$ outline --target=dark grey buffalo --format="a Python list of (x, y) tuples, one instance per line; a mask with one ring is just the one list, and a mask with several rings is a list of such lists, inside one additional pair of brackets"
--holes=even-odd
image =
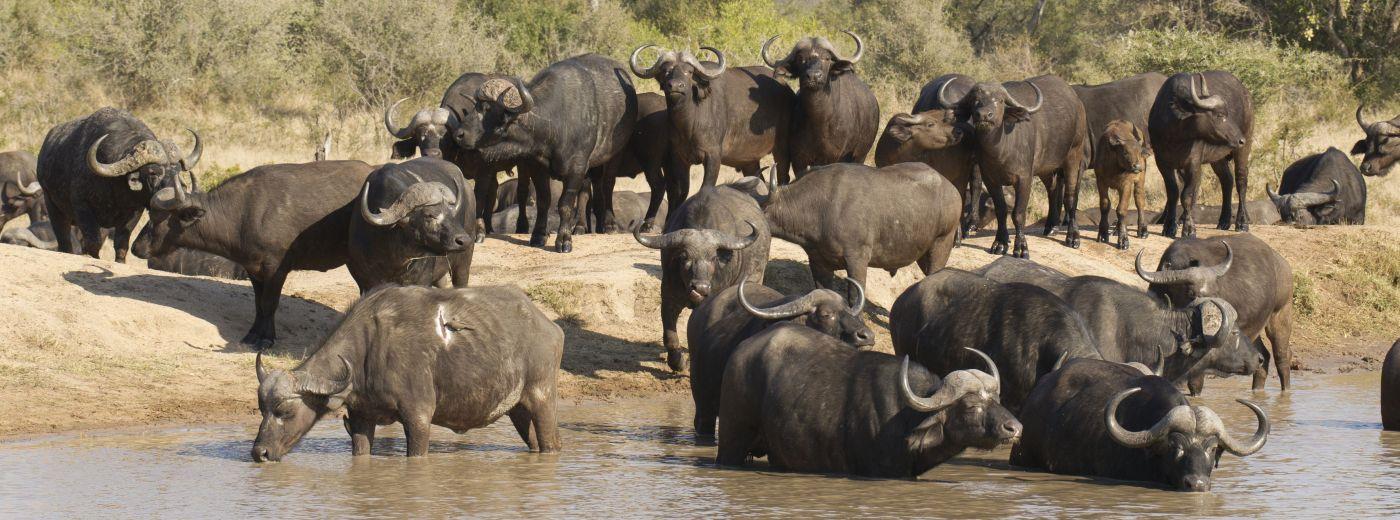
[[(1276, 224), (1282, 221), (1282, 217), (1276, 205), (1270, 200), (1255, 200), (1246, 202), (1245, 207), (1249, 222), (1254, 224), (1269, 225)], [(1218, 218), (1222, 209), (1219, 205), (1203, 205), (1197, 204), (1192, 211), (1201, 221), (1210, 221)], [(1154, 224), (1165, 224), (1165, 213), (1151, 212), (1154, 216), (1149, 220)]]
[[(1166, 301), (1137, 288), (1098, 276), (1071, 277), (1026, 260), (1002, 258), (983, 268), (984, 276), (1001, 283), (1027, 283), (1041, 287), (1055, 294), (1081, 317), (1103, 359), (1123, 363), (1134, 362), (1149, 366), (1162, 362), (1161, 375), (1179, 384), (1206, 373), (1252, 375), (1263, 362), (1263, 356), (1241, 332), (1237, 323), (1237, 312), (1229, 302), (1219, 298), (1201, 297), (1182, 307), (1170, 307)], [(1223, 273), (1229, 267), (1228, 263), (1211, 268)]]
[[(441, 140), (443, 158), (452, 162), (460, 168), (466, 178), (474, 180), (475, 206), (483, 222), (484, 232), (477, 236), (479, 243), (487, 233), (507, 232), (511, 227), (500, 228), (493, 225), (490, 218), (500, 206), (492, 205), (497, 192), (498, 181), (497, 174), (509, 170), (515, 165), (511, 160), (487, 162), (474, 147), (476, 140), (480, 135), (482, 111), (487, 105), (478, 106), (475, 95), (477, 90), (491, 77), (480, 73), (469, 72), (463, 74), (445, 90), (439, 106), (450, 112), (447, 121), (447, 131), (449, 138)], [(528, 233), (528, 225), (517, 219), (515, 233)], [(518, 186), (519, 193), (529, 193), (530, 183), (526, 182)], [(561, 193), (563, 188), (558, 188), (554, 193)]]
[[(1078, 183), (1088, 159), (1087, 126), (1084, 106), (1067, 83), (1055, 76), (1040, 76), (1026, 81), (1003, 83), (977, 83), (960, 101), (949, 97), (947, 86), (937, 95), (945, 106), (953, 106), (971, 120), (975, 133), (976, 152), (980, 173), (995, 206), (998, 220), (998, 232), (990, 250), (994, 254), (1005, 254), (1009, 250), (1014, 256), (1025, 258), (1030, 256), (1023, 232), (1032, 179), (1039, 177), (1047, 187), (1050, 197), (1049, 216), (1045, 232), (1049, 235), (1060, 220), (1063, 207), (1065, 221), (1076, 222)], [(1015, 190), (1013, 219), (1016, 230), (1015, 245), (1011, 246), (1006, 221), (1008, 207), (1002, 188), (1010, 186)], [(1068, 226), (1066, 245), (1079, 248), (1078, 226)], [(1025, 104), (1024, 99), (1034, 99), (1033, 103)]]
[(36, 177), (37, 161), (34, 155), (24, 151), (0, 152), (0, 229), (3, 229), (8, 222), (22, 214), (28, 215), (31, 223), (38, 222), (37, 214), (41, 211), (44, 205), (42, 188)]
[[(820, 286), (835, 290), (834, 271), (843, 268), (852, 280), (865, 287), (867, 268), (885, 269), (893, 275), (899, 268), (916, 263), (925, 275), (945, 266), (957, 238), (960, 201), (956, 190), (949, 181), (923, 163), (904, 163), (878, 169), (861, 164), (838, 163), (812, 169), (801, 181), (778, 188), (770, 175), (769, 195), (758, 197), (773, 235), (803, 248), (808, 256), (813, 278)], [(754, 186), (757, 180), (746, 180), (745, 185)]]
[(507, 415), (530, 451), (555, 452), (561, 448), (556, 422), (557, 380), (564, 344), (564, 333), (516, 287), (487, 287), (456, 290), (390, 286), (371, 292), (354, 305), (329, 337), (294, 370), (264, 369), (260, 352), (257, 362), (259, 408), (263, 418), (251, 452), (254, 461), (277, 461), (287, 454), (321, 417), (345, 408), (345, 427), (351, 438), (353, 456), (369, 455), (377, 426), (399, 422), (403, 425), (409, 457), (426, 455), (432, 424), (461, 432), (487, 426)]
[[(1126, 121), (1146, 133), (1152, 107), (1161, 87), (1168, 79), (1165, 75), (1155, 72), (1148, 72), (1097, 85), (1073, 85), (1072, 88), (1085, 107), (1089, 142), (1094, 148), (1090, 155), (1090, 168), (1098, 172), (1100, 166), (1097, 145), (1113, 120)], [(1150, 149), (1152, 144), (1144, 137), (1142, 144)]]
[[(147, 268), (193, 276), (203, 276), (239, 280), (249, 279), (247, 273), (239, 264), (218, 255), (195, 249), (178, 247), (159, 255), (152, 254), (151, 249), (153, 229), (152, 222), (148, 222), (138, 234), (132, 244), (131, 252), (139, 258), (145, 259)], [(191, 173), (190, 178), (191, 184), (187, 188), (192, 193), (202, 193), (199, 187), (197, 178)]]
[(389, 106), (384, 113), (383, 120), (386, 129), (397, 141), (393, 144), (392, 159), (401, 159), (410, 158), (417, 154), (427, 157), (443, 158), (444, 138), (448, 137), (448, 124), (453, 115), (449, 109), (443, 107), (425, 108), (418, 110), (405, 126), (400, 127), (395, 123), (397, 107), (409, 98), (403, 98)]
[(1203, 492), (1211, 488), (1211, 473), (1225, 451), (1241, 457), (1256, 453), (1266, 444), (1271, 425), (1263, 409), (1248, 401), (1238, 400), (1255, 414), (1259, 425), (1251, 438), (1239, 439), (1227, 431), (1217, 413), (1208, 407), (1191, 405), (1169, 380), (1121, 364), (1095, 360), (1074, 360), (1041, 380), (1030, 395), (1020, 416), (1025, 433), (1012, 451), (1010, 464), (1060, 473), (1159, 483), (1180, 490)]
[[(1162, 254), (1156, 273), (1139, 269), (1139, 275), (1150, 282), (1149, 291), (1168, 299), (1174, 307), (1187, 307), (1201, 297), (1217, 297), (1230, 303), (1236, 309), (1238, 326), (1246, 340), (1252, 342), (1256, 350), (1267, 355), (1261, 336), (1268, 335), (1282, 390), (1289, 388), (1292, 357), (1289, 344), (1293, 327), (1293, 275), (1289, 262), (1267, 244), (1251, 234), (1242, 234), (1204, 239), (1177, 239)], [(1254, 375), (1252, 389), (1263, 389), (1267, 375), (1267, 362)], [(1198, 374), (1189, 384), (1193, 393), (1199, 393), (1203, 381)]]
[(976, 141), (965, 138), (973, 133), (972, 127), (963, 119), (958, 117), (953, 105), (944, 105), (939, 99), (940, 90), (950, 100), (962, 100), (976, 82), (973, 78), (959, 74), (947, 74), (937, 78), (922, 87), (919, 97), (910, 113), (895, 114), (888, 122), (876, 146), (875, 164), (880, 167), (906, 162), (923, 162), (947, 178), (958, 190), (963, 202), (962, 235), (968, 235), (979, 226), (977, 206), (981, 197), (982, 183), (977, 170)]
[[(1201, 164), (1210, 164), (1219, 179), (1222, 193), (1222, 209), (1218, 223), (1218, 229), (1230, 229), (1232, 188), (1239, 196), (1239, 208), (1234, 213), (1234, 230), (1248, 231), (1248, 215), (1244, 207), (1247, 192), (1254, 112), (1251, 96), (1239, 79), (1229, 72), (1209, 71), (1201, 73), (1179, 73), (1171, 76), (1158, 93), (1151, 110), (1148, 127), (1150, 142), (1156, 154), (1156, 163), (1165, 183), (1167, 198), (1163, 233), (1175, 238), (1180, 224), (1182, 236), (1193, 238), (1196, 234), (1194, 212), (1201, 176)], [(1229, 170), (1233, 161), (1234, 171)]]
[(1360, 171), (1367, 176), (1386, 176), (1400, 157), (1400, 117), (1369, 123), (1364, 120), (1363, 115), (1364, 105), (1357, 107), (1356, 120), (1366, 137), (1356, 142), (1351, 151), (1351, 155), (1363, 155)]
[(908, 356), (902, 360), (881, 352), (856, 350), (837, 339), (799, 324), (781, 323), (743, 342), (734, 353), (723, 376), (717, 462), (725, 466), (743, 466), (750, 457), (767, 455), (770, 465), (783, 470), (810, 472), (839, 472), (872, 477), (914, 478), (969, 448), (990, 449), (1016, 441), (1021, 432), (1020, 422), (998, 403), (1000, 385), (995, 364), (982, 356), (990, 374), (974, 369), (954, 371), (941, 378), (919, 366), (911, 370)]
[[(572, 233), (579, 216), (578, 197), (585, 183), (591, 179), (597, 199), (610, 202), (616, 163), (612, 160), (624, 151), (633, 133), (637, 117), (637, 97), (630, 79), (621, 63), (600, 55), (585, 54), (551, 64), (527, 83), (514, 76), (494, 77), (483, 82), (473, 96), (484, 110), (459, 122), (465, 138), (487, 163), (516, 163), (523, 179), (528, 177), (535, 188), (537, 201), (551, 200), (548, 178), (557, 178), (565, 184), (558, 205), (562, 223), (555, 242), (556, 252), (572, 252)], [(543, 246), (546, 241), (547, 208), (539, 204), (530, 245)], [(610, 227), (610, 222), (604, 218), (603, 226)]]
[[(86, 116), (57, 125), (50, 130), (39, 153), (37, 171), (38, 181), (43, 188), (55, 235), (61, 250), (74, 254), (81, 253), (97, 258), (106, 235), (101, 232), (101, 228), (112, 228), (116, 262), (125, 262), (132, 233), (154, 192), (173, 185), (178, 174), (193, 168), (201, 156), (202, 144), (196, 132), (192, 151), (186, 156), (172, 140), (159, 140), (147, 126), (126, 111), (107, 107)], [(80, 250), (72, 234), (75, 226), (83, 238)]]
[(799, 79), (798, 101), (793, 110), (789, 143), (789, 158), (794, 172), (799, 179), (809, 167), (841, 162), (863, 163), (874, 143), (879, 124), (879, 105), (869, 86), (855, 72), (855, 66), (863, 55), (865, 48), (862, 39), (851, 31), (842, 31), (853, 39), (856, 47), (853, 56), (843, 56), (826, 37), (808, 37), (797, 41), (785, 57), (775, 62), (768, 54), (769, 47), (778, 37), (769, 38), (760, 49), (760, 54), (766, 64), (780, 77), (790, 77)]
[(690, 382), (695, 408), (694, 426), (698, 437), (713, 437), (719, 409), (722, 378), (730, 356), (740, 343), (775, 323), (788, 322), (802, 324), (856, 347), (874, 345), (874, 335), (860, 316), (864, 301), (862, 297), (854, 306), (848, 307), (844, 297), (828, 289), (816, 289), (804, 295), (787, 296), (760, 284), (749, 285), (742, 279), (739, 285), (727, 288), (702, 302), (691, 314), (687, 327), (687, 339), (692, 358)]
[(1381, 412), (1383, 428), (1390, 431), (1400, 431), (1400, 340), (1397, 340), (1387, 353), (1382, 365), (1381, 384)]
[(663, 328), (663, 340), (670, 368), (678, 372), (686, 370), (688, 364), (687, 355), (681, 348), (677, 330), (677, 320), (683, 308), (693, 308), (715, 293), (737, 284), (745, 278), (761, 283), (767, 264), (771, 235), (760, 208), (750, 196), (727, 186), (703, 187), (696, 195), (686, 200), (668, 219), (663, 235), (646, 237), (634, 228), (634, 236), (639, 243), (650, 248), (661, 250), (661, 317)]
[(330, 270), (347, 263), (347, 235), (355, 200), (373, 167), (360, 161), (320, 161), (302, 164), (277, 164), (261, 166), (235, 176), (206, 193), (188, 193), (177, 177), (174, 186), (160, 190), (152, 198), (150, 255), (163, 256), (180, 247), (208, 252), (234, 261), (247, 271), (255, 294), (256, 316), (251, 329), (241, 341), (242, 346), (263, 350), (275, 343), (275, 315), (286, 276), (293, 270)]
[(669, 185), (668, 196), (672, 201), (672, 211), (689, 194), (689, 165), (703, 164), (704, 174), (702, 186), (715, 186), (720, 165), (732, 166), (748, 176), (758, 175), (760, 159), (773, 154), (776, 171), (782, 178), (788, 177), (791, 121), (796, 99), (792, 89), (774, 77), (774, 72), (762, 67), (729, 68), (724, 53), (711, 47), (700, 47), (716, 55), (717, 63), (701, 62), (688, 51), (662, 51), (651, 67), (643, 67), (638, 60), (641, 51), (657, 46), (649, 44), (636, 48), (630, 58), (631, 71), (641, 79), (656, 79), (666, 100), (671, 128), (672, 172), (676, 172)]
[(467, 287), (475, 237), (478, 233), (473, 202), (465, 187), (460, 170), (454, 164), (430, 156), (380, 167), (369, 175), (355, 204), (358, 212), (350, 221), (348, 232), (348, 266), (362, 293), (382, 284), (413, 285), (446, 287), (449, 274), (452, 287)]
[(930, 275), (907, 289), (896, 299), (890, 314), (890, 330), (896, 355), (908, 355), (935, 373), (947, 373), (979, 362), (969, 349), (985, 352), (1007, 376), (1003, 381), (1002, 404), (1014, 412), (1020, 409), (1026, 396), (1039, 378), (1052, 371), (1063, 360), (1083, 357), (1100, 358), (1092, 336), (1078, 314), (1052, 293), (1033, 285), (1018, 283), (1003, 284), (963, 271), (949, 268)]
[(1323, 153), (1310, 155), (1293, 163), (1284, 171), (1278, 192), (1267, 186), (1266, 191), (1277, 208), (1284, 222), (1304, 225), (1325, 224), (1364, 224), (1367, 198), (1367, 186), (1361, 173), (1348, 156), (1333, 146)]
[(1134, 124), (1125, 120), (1114, 120), (1109, 123), (1098, 138), (1093, 162), (1099, 199), (1098, 241), (1109, 243), (1109, 212), (1114, 206), (1110, 196), (1112, 191), (1118, 191), (1115, 231), (1119, 238), (1116, 247), (1125, 251), (1129, 246), (1127, 229), (1128, 205), (1130, 198), (1136, 202), (1137, 212), (1136, 226), (1138, 238), (1147, 238), (1147, 221), (1144, 214), (1144, 174), (1147, 159), (1151, 154), (1144, 132)]

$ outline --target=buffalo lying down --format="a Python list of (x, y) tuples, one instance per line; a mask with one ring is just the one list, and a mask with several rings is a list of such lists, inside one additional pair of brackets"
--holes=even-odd
[(1267, 186), (1266, 191), (1277, 208), (1284, 222), (1303, 225), (1324, 224), (1364, 224), (1367, 198), (1367, 187), (1362, 174), (1346, 155), (1336, 148), (1330, 148), (1323, 153), (1310, 155), (1293, 163), (1284, 171), (1278, 192)]
[(42, 188), (36, 178), (37, 161), (33, 154), (23, 151), (0, 152), (0, 229), (4, 228), (6, 223), (22, 214), (29, 214), (31, 224), (38, 222), (37, 214), (44, 204)]
[(538, 310), (522, 291), (513, 287), (487, 287), (454, 290), (388, 286), (368, 294), (352, 307), (332, 334), (294, 370), (264, 369), (260, 353), (257, 360), (258, 402), (263, 419), (251, 452), (254, 461), (280, 461), (324, 415), (346, 408), (345, 424), (356, 456), (368, 454), (377, 426), (400, 422), (404, 429), (408, 456), (426, 455), (431, 424), (461, 432), (486, 426), (507, 414), (530, 451), (552, 452), (561, 449), (555, 417), (557, 373), (562, 359), (563, 331)]
[(1258, 418), (1258, 428), (1251, 438), (1238, 439), (1226, 431), (1218, 414), (1206, 406), (1192, 406), (1173, 384), (1161, 377), (1142, 373), (1138, 368), (1097, 360), (1073, 360), (1041, 380), (1031, 394), (1020, 416), (1024, 426), (1024, 437), (1013, 447), (1010, 463), (1016, 465), (1063, 473), (1157, 482), (1185, 491), (1209, 491), (1212, 471), (1225, 451), (1244, 457), (1259, 451), (1266, 443), (1271, 424), (1262, 408), (1240, 399)]
[(731, 358), (722, 382), (718, 464), (741, 467), (751, 457), (766, 454), (771, 465), (784, 470), (811, 472), (840, 472), (873, 477), (914, 478), (969, 448), (991, 449), (1015, 441), (1021, 432), (1021, 423), (997, 402), (1000, 385), (995, 364), (983, 356), (991, 374), (976, 370), (957, 370), (942, 378), (908, 362), (881, 352), (855, 350), (838, 340), (805, 326), (785, 322), (771, 327), (741, 344)]

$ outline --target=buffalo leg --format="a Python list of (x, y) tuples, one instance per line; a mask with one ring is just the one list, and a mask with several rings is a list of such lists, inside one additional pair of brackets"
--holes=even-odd
[[(655, 220), (664, 197), (670, 189), (667, 185), (667, 177), (662, 164), (649, 164), (644, 169), (645, 178), (650, 190), (648, 208), (642, 223), (642, 233), (654, 233), (658, 231)], [(627, 223), (630, 229), (631, 223)]]
[[(846, 265), (846, 272), (848, 280), (853, 280), (863, 288), (867, 286), (867, 277), (868, 265), (870, 258), (870, 253), (863, 250), (858, 250), (848, 253), (844, 258)], [(853, 307), (855, 303), (855, 288), (849, 283), (847, 283), (843, 294), (845, 294), (848, 307)]]
[[(522, 234), (531, 232), (530, 224), (524, 210), (529, 206), (530, 196), (529, 192), (532, 182), (535, 168), (517, 167), (516, 202), (518, 209), (515, 233)], [(531, 246), (544, 246), (543, 238), (537, 245), (532, 234)], [(549, 185), (546, 178), (544, 186), (547, 195), (549, 190)], [(540, 192), (540, 185), (535, 185), (536, 192)], [(537, 198), (536, 206), (540, 205)], [(546, 202), (551, 199), (545, 198)]]
[(492, 223), (491, 217), (494, 213), (497, 193), (499, 186), (495, 171), (483, 171), (478, 174), (474, 184), (474, 193), (477, 205), (477, 216), (482, 220), (484, 232), (476, 234), (476, 243), (482, 243), (486, 235), (496, 232)]
[(936, 238), (931, 249), (927, 252), (917, 261), (920, 269), (925, 276), (946, 266), (947, 262), (956, 241), (957, 243), (958, 231)]
[(116, 227), (113, 231), (114, 258), (116, 262), (125, 264), (130, 245), (130, 238), (142, 216), (143, 212), (138, 210), (134, 215)]
[(813, 255), (809, 250), (808, 254), (809, 262), (809, 267), (814, 283), (814, 288), (825, 288), (831, 290), (836, 291), (835, 282), (834, 268), (827, 265), (823, 262), (816, 260), (818, 257)]
[(351, 413), (345, 419), (345, 426), (351, 437), (352, 451), (352, 456), (357, 456), (368, 455), (375, 435), (376, 425), (375, 421), (366, 419), (359, 415)]
[[(1134, 195), (1134, 186), (1130, 179), (1125, 179), (1119, 182), (1118, 193), (1118, 204), (1116, 210), (1116, 216), (1117, 220), (1115, 230), (1118, 235), (1117, 249), (1126, 250), (1130, 247), (1129, 234), (1127, 230), (1126, 218), (1128, 214), (1130, 198)], [(1141, 210), (1139, 210), (1139, 221), (1142, 219)]]
[(968, 182), (965, 198), (967, 209), (966, 220), (963, 225), (964, 236), (970, 236), (978, 232), (981, 217), (982, 201), (984, 186), (979, 166), (974, 165), (971, 170), (970, 180)]
[[(531, 235), (530, 246), (543, 247), (547, 241), (551, 194), (551, 189), (548, 174), (541, 168), (532, 168), (530, 170), (530, 182), (535, 186), (535, 201), (536, 217)], [(525, 220), (522, 215), (519, 220)]]
[(425, 456), (428, 451), (431, 428), (430, 419), (434, 415), (430, 412), (406, 412), (400, 418), (403, 427), (407, 445), (407, 457)]
[(531, 424), (538, 441), (538, 452), (543, 453), (552, 453), (560, 451), (562, 447), (557, 425), (556, 410), (556, 405), (553, 394), (547, 398), (547, 402), (536, 402), (531, 404)]
[(995, 254), (1007, 254), (1009, 243), (1009, 238), (1007, 226), (1007, 216), (1008, 210), (1004, 194), (1004, 187), (1000, 185), (990, 185), (988, 189), (993, 201), (998, 223), (996, 235), (988, 253)]
[[(1103, 243), (1110, 243), (1109, 224), (1109, 219), (1111, 204), (1110, 189), (1107, 182), (1101, 180), (1097, 183), (1099, 198), (1099, 206), (1100, 220), (1098, 226), (1098, 231), (1097, 240)], [(1105, 172), (1095, 172), (1100, 177), (1104, 176)], [(1118, 228), (1121, 232), (1121, 217), (1120, 220), (1120, 227)]]
[(1196, 238), (1196, 224), (1194, 218), (1194, 212), (1197, 201), (1201, 176), (1200, 164), (1191, 164), (1185, 170), (1185, 176), (1181, 201), (1182, 217), (1181, 215), (1182, 237), (1187, 238)]
[(49, 204), (49, 212), (51, 225), (59, 250), (66, 253), (75, 254), (79, 253), (76, 242), (73, 235), (73, 223), (66, 214), (56, 211), (52, 204)]
[(522, 404), (518, 404), (509, 411), (509, 417), (513, 425), (523, 441), (532, 452), (539, 451), (539, 443), (535, 433), (531, 428), (531, 414)]
[[(1217, 229), (1226, 230), (1230, 228), (1234, 208), (1232, 204), (1232, 191), (1234, 187), (1234, 176), (1229, 167), (1229, 158), (1211, 163), (1211, 168), (1215, 172), (1220, 186), (1222, 201)], [(1245, 198), (1241, 192), (1240, 197), (1241, 203), (1245, 202)], [(1243, 205), (1240, 210), (1243, 211)]]
[(87, 208), (76, 208), (76, 221), (77, 227), (80, 232), (81, 252), (93, 258), (99, 258), (100, 250), (103, 240), (102, 231), (95, 218)]
[[(672, 371), (678, 373), (684, 372), (688, 367), (687, 352), (682, 351), (677, 331), (677, 322), (683, 306), (681, 302), (663, 296), (661, 308), (661, 314), (663, 329), (663, 345), (667, 353), (667, 362)], [(665, 295), (670, 293), (664, 286), (661, 294)]]
[[(568, 253), (572, 251), (572, 234), (575, 226), (578, 225), (579, 209), (578, 205), (579, 195), (587, 179), (587, 165), (585, 160), (573, 159), (565, 162), (557, 162), (560, 166), (559, 175), (564, 181), (564, 190), (559, 200), (560, 226), (556, 237), (555, 250), (560, 253)], [(540, 229), (538, 222), (535, 228)], [(606, 194), (598, 194), (600, 198)]]
[(668, 173), (669, 177), (666, 187), (668, 208), (669, 214), (674, 214), (679, 206), (685, 201), (689, 194), (690, 176), (689, 172), (691, 164), (673, 152), (669, 159), (670, 168)]
[(1179, 176), (1177, 170), (1166, 165), (1159, 154), (1157, 161), (1158, 170), (1163, 179), (1166, 196), (1166, 202), (1163, 212), (1163, 236), (1170, 238), (1176, 238), (1178, 228), (1178, 205), (1180, 197)]
[(469, 282), (471, 264), (474, 252), (474, 248), (470, 247), (465, 251), (448, 256), (449, 266), (449, 273), (451, 277), (452, 287), (457, 288), (463, 288), (468, 286)]
[(1188, 391), (1191, 396), (1200, 396), (1203, 390), (1205, 374), (1203, 373), (1195, 373), (1190, 375), (1187, 381), (1187, 385)]
[(255, 319), (251, 329), (243, 339), (242, 344), (254, 350), (260, 351), (269, 348), (274, 344), (276, 335), (275, 326), (275, 314), (280, 302), (280, 296), (288, 271), (279, 268), (266, 280), (259, 281), (250, 276), (255, 293)]
[[(1131, 184), (1133, 188), (1133, 195), (1135, 202), (1138, 217), (1137, 228), (1137, 234), (1138, 238), (1148, 238), (1148, 233), (1147, 224), (1144, 213), (1145, 200), (1144, 187), (1144, 178), (1145, 174), (1139, 172)], [(1146, 164), (1144, 164), (1144, 171), (1146, 168)]]
[(1251, 149), (1252, 144), (1248, 144), (1235, 150), (1233, 157), (1235, 172), (1235, 186), (1239, 199), (1238, 213), (1236, 217), (1235, 230), (1243, 232), (1249, 230), (1249, 218), (1246, 208), (1247, 202), (1246, 198), (1248, 183)]
[[(719, 466), (740, 467), (744, 465), (755, 448), (759, 444), (760, 434), (756, 425), (749, 424), (745, 413), (725, 413), (725, 405), (721, 404), (721, 413), (724, 426), (720, 428), (716, 461)], [(731, 402), (730, 406), (739, 407)]]
[(1265, 331), (1270, 343), (1282, 390), (1288, 390), (1290, 386), (1292, 357), (1290, 344), (1292, 329), (1292, 305), (1291, 300), (1284, 308), (1271, 316), (1266, 326)]
[(716, 186), (721, 162), (720, 154), (716, 153), (712, 153), (705, 156), (702, 162), (703, 165), (704, 175), (702, 183), (702, 187), (712, 187)]
[(1062, 206), (1064, 185), (1065, 183), (1060, 175), (1053, 175), (1048, 178), (1041, 178), (1044, 184), (1047, 192), (1048, 202), (1048, 212), (1043, 235), (1048, 237), (1053, 235), (1063, 219)]
[(1019, 176), (1015, 194), (1015, 205), (1012, 217), (1015, 228), (1015, 242), (1012, 255), (1018, 258), (1029, 258), (1028, 245), (1024, 236), (1025, 218), (1031, 186), (1031, 179), (1029, 175)]
[(1077, 219), (1079, 188), (1079, 181), (1083, 175), (1082, 162), (1077, 153), (1073, 153), (1059, 173), (1064, 177), (1060, 184), (1061, 200), (1060, 204), (1063, 208), (1066, 233), (1065, 245), (1076, 249), (1080, 247), (1079, 225)]
[(1265, 348), (1262, 335), (1253, 340), (1253, 346), (1263, 359), (1260, 366), (1253, 375), (1251, 388), (1254, 390), (1263, 390), (1267, 381), (1268, 369), (1268, 365), (1271, 358), (1269, 351)]
[(592, 231), (605, 234), (621, 232), (616, 220), (614, 210), (615, 168), (610, 164), (599, 168), (593, 182), (593, 192), (595, 196), (591, 198), (595, 208), (594, 213), (596, 217), (596, 223)]

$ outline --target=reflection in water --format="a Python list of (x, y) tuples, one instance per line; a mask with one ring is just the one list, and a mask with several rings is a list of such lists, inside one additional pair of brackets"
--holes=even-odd
[(1107, 513), (1138, 516), (1185, 514), (1204, 516), (1376, 516), (1400, 512), (1400, 434), (1378, 430), (1377, 373), (1321, 376), (1300, 373), (1292, 394), (1250, 393), (1245, 378), (1212, 381), (1202, 401), (1215, 409), (1231, 430), (1246, 436), (1255, 423), (1250, 411), (1232, 400), (1239, 395), (1258, 401), (1270, 413), (1275, 428), (1264, 451), (1244, 459), (1226, 455), (1213, 477), (1213, 493), (1179, 493), (1132, 483), (1022, 471), (1006, 464), (1007, 450), (968, 453), (912, 482), (713, 468), (714, 447), (694, 445), (689, 399), (679, 396), (561, 407), (561, 427), (566, 452), (550, 455), (528, 454), (507, 421), (460, 436), (437, 429), (428, 458), (404, 459), (404, 442), (398, 426), (382, 428), (369, 457), (351, 458), (346, 434), (337, 420), (324, 421), (280, 464), (253, 465), (247, 454), (257, 424), (45, 437), (0, 443), (0, 514), (7, 516), (186, 516), (215, 511), (227, 516), (265, 515), (320, 516), (367, 515), (498, 516), (545, 513), (555, 515), (698, 516), (702, 515), (1069, 516)]

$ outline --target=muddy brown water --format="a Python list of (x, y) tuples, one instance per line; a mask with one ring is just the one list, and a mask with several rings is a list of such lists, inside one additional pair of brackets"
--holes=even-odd
[(1220, 412), (1228, 427), (1244, 436), (1253, 428), (1252, 415), (1232, 398), (1244, 396), (1262, 403), (1273, 419), (1274, 431), (1262, 453), (1243, 459), (1226, 455), (1215, 474), (1211, 493), (1187, 494), (1122, 482), (1025, 471), (1006, 465), (1007, 450), (966, 454), (912, 482), (713, 468), (714, 448), (694, 445), (689, 400), (683, 396), (564, 405), (560, 422), (567, 451), (556, 456), (526, 453), (507, 421), (461, 436), (435, 428), (429, 457), (413, 460), (403, 458), (404, 442), (398, 425), (382, 428), (370, 457), (351, 458), (346, 434), (337, 420), (322, 421), (281, 464), (253, 464), (247, 456), (257, 423), (207, 427), (123, 430), (0, 441), (0, 514), (9, 517), (235, 517), (258, 516), (313, 517), (364, 515), (421, 516), (513, 516), (517, 515), (657, 517), (742, 516), (937, 516), (941, 517), (1131, 515), (1370, 517), (1400, 514), (1400, 433), (1382, 432), (1378, 422), (1378, 373), (1321, 375), (1297, 373), (1295, 391), (1250, 393), (1247, 379), (1209, 380), (1203, 401)]

